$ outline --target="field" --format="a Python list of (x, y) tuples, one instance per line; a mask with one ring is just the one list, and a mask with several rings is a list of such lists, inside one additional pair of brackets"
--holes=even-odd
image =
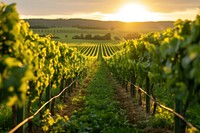
[(133, 33), (138, 33), (143, 34), (148, 32), (152, 32), (154, 30), (146, 30), (128, 31), (110, 30), (103, 29), (97, 30), (99, 29), (81, 29), (73, 27), (62, 27), (60, 28), (56, 28), (38, 29), (33, 29), (33, 32), (38, 34), (41, 35), (45, 35), (52, 34), (56, 37), (59, 37), (57, 38), (53, 38), (53, 40), (58, 41), (65, 43), (75, 43), (77, 44), (86, 42), (90, 42), (92, 43), (97, 42), (101, 42), (103, 41), (101, 40), (95, 40), (77, 39), (72, 39), (75, 35), (79, 35), (83, 34), (83, 36), (88, 35), (86, 34), (91, 34), (92, 36), (97, 35), (104, 35), (108, 33), (111, 33), (111, 39), (113, 40), (107, 40), (102, 42), (104, 42), (116, 43), (120, 42), (119, 40), (115, 40), (114, 36), (115, 37), (117, 37), (121, 40), (123, 40), (126, 35)]
[(102, 36), (109, 33), (111, 34), (111, 39), (107, 40), (103, 40), (103, 42), (116, 44), (123, 40), (127, 35), (134, 34), (138, 34), (142, 35), (151, 32), (156, 32), (161, 31), (168, 27), (172, 27), (173, 26), (173, 22), (169, 21), (170, 22), (152, 22), (134, 23), (112, 22), (108, 22), (89, 20), (80, 19), (60, 20), (59, 19), (55, 20), (32, 19), (28, 20), (24, 20), (30, 23), (31, 27), (30, 27), (33, 31), (35, 33), (39, 34), (40, 36), (44, 36), (50, 34), (51, 34), (55, 37), (51, 38), (56, 41), (59, 41), (65, 43), (71, 44), (76, 43), (74, 44), (87, 43), (100, 43), (102, 42), (101, 38), (100, 40), (88, 39), (72, 39), (75, 35), (82, 36), (80, 35), (85, 36), (89, 34), (92, 36), (98, 35)]
[[(144, 33), (149, 31), (140, 30), (134, 31), (128, 31), (113, 29), (82, 29), (75, 27), (66, 27), (30, 29), (26, 23), (20, 20), (14, 5), (3, 5), (1, 12), (2, 16), (0, 19), (1, 24), (0, 29), (0, 63), (1, 67), (0, 74), (0, 132), (8, 132), (12, 133), (16, 131), (21, 132), (51, 132), (84, 133), (89, 132), (94, 133), (98, 132), (107, 133), (120, 132), (118, 133), (147, 132), (173, 132), (177, 133), (190, 132), (199, 132), (200, 128), (200, 89), (200, 75), (199, 71), (200, 63), (200, 18), (199, 14), (194, 21), (177, 21), (175, 27), (158, 32)], [(123, 38), (129, 33), (138, 33), (143, 35), (137, 38), (124, 40)], [(86, 39), (86, 34), (91, 34), (90, 39)], [(77, 35), (80, 39), (71, 39)], [(98, 35), (95, 39), (94, 35)]]

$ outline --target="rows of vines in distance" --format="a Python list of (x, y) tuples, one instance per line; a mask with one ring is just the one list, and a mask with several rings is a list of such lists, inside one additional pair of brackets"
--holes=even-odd
[[(83, 54), (87, 56), (96, 57), (100, 56), (98, 55), (101, 54), (101, 56), (106, 57), (108, 57), (112, 55), (116, 52), (120, 50), (122, 46), (119, 44), (112, 43), (106, 42), (102, 41), (104, 42), (83, 43), (77, 44), (76, 43), (70, 44), (70, 47), (75, 47)], [(102, 53), (99, 53), (100, 52)]]

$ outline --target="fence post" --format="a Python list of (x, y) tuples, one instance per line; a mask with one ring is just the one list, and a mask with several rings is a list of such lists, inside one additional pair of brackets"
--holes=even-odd
[[(71, 86), (67, 89), (68, 95), (69, 96), (71, 96), (71, 90), (72, 86)], [(71, 78), (69, 78), (68, 81), (68, 85), (72, 84), (71, 83)]]
[(132, 79), (130, 79), (130, 92), (132, 98), (133, 96), (133, 90)]
[[(68, 86), (69, 84), (69, 80), (67, 79), (64, 80), (64, 86), (63, 84), (64, 88)], [(65, 103), (66, 93), (69, 88), (68, 89), (64, 91), (63, 96), (63, 103)]]
[[(178, 116), (175, 116), (175, 123), (174, 132), (177, 133), (181, 133), (181, 129), (182, 121)], [(182, 114), (182, 110), (183, 102), (180, 100), (176, 98), (175, 101), (175, 112), (180, 113), (178, 114)]]
[[(51, 97), (51, 82), (46, 89), (46, 97), (45, 102), (49, 101), (49, 100)], [(46, 109), (51, 109), (51, 106), (49, 102), (48, 105), (47, 104)]]
[[(24, 105), (21, 107), (20, 108), (17, 104), (17, 124), (18, 124), (24, 120), (25, 116), (25, 105)], [(23, 125), (16, 131), (19, 133), (25, 133), (25, 126)]]
[[(142, 93), (140, 89), (139, 90), (140, 87), (138, 85), (139, 88), (138, 89), (139, 101), (138, 100), (139, 105), (142, 105)], [(142, 89), (142, 85), (140, 85), (141, 86)]]
[(128, 81), (125, 81), (125, 87), (127, 93), (128, 91)]
[(146, 93), (147, 91), (146, 98), (146, 113), (150, 113), (150, 96), (149, 98), (150, 92), (150, 84), (149, 77), (147, 77), (146, 80)]
[[(73, 87), (74, 88), (76, 88), (76, 85), (77, 81), (75, 81)], [(73, 78), (73, 81), (76, 80), (77, 76)]]
[[(65, 79), (64, 81), (64, 75), (61, 80), (60, 87), (60, 93), (64, 88), (64, 83)], [(60, 102), (61, 102), (64, 96), (63, 93), (60, 97)]]
[(131, 76), (131, 80), (130, 78), (131, 82), (130, 87), (131, 97), (135, 97), (136, 94), (135, 89), (134, 83), (135, 85), (134, 77)]
[[(27, 112), (27, 116), (30, 117), (32, 113), (31, 112), (31, 98), (29, 96), (28, 103)], [(32, 132), (32, 120), (29, 120), (28, 123), (28, 132)]]

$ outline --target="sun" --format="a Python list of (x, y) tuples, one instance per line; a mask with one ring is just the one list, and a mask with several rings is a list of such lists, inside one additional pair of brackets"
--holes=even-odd
[(146, 19), (146, 17), (148, 13), (147, 8), (144, 6), (139, 4), (135, 4), (133, 3), (131, 4), (127, 4), (123, 6), (117, 11), (116, 15), (118, 18), (118, 19), (126, 22), (137, 21), (145, 21)]
[(152, 21), (156, 21), (160, 19), (159, 16), (154, 13), (153, 13), (149, 11), (148, 11), (147, 7), (143, 6), (145, 5), (133, 3), (129, 3), (124, 5), (116, 11), (116, 13), (111, 14), (107, 16), (106, 17), (107, 20), (116, 20), (126, 22), (137, 22)]

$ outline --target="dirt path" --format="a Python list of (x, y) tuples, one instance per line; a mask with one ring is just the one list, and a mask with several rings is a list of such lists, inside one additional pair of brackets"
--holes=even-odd
[(127, 117), (129, 121), (133, 126), (134, 127), (138, 128), (143, 130), (143, 132), (150, 133), (171, 133), (173, 132), (167, 129), (159, 128), (154, 128), (149, 126), (148, 124), (152, 116), (148, 115), (145, 110), (144, 105), (143, 106), (139, 105), (139, 104), (136, 100), (131, 97), (130, 90), (126, 91), (126, 89), (121, 86), (117, 81), (110, 76), (111, 81), (115, 83), (116, 85), (116, 98), (120, 103), (121, 108), (127, 111)]
[[(112, 85), (113, 83), (116, 87), (115, 99), (120, 102), (120, 108), (124, 109), (127, 113), (126, 114), (129, 121), (133, 126), (138, 128), (138, 124), (142, 123), (140, 122), (148, 121), (148, 115), (146, 115), (145, 111), (141, 105), (140, 107), (137, 103), (133, 103), (133, 100), (130, 95), (130, 92), (126, 92), (126, 90), (119, 84), (117, 82), (109, 73), (109, 78), (111, 82)], [(77, 99), (75, 98), (78, 97), (85, 96), (86, 94), (85, 90), (89, 84), (92, 79), (92, 75), (91, 75), (84, 80), (82, 85), (74, 89), (72, 94), (66, 98), (65, 103), (67, 105), (62, 111), (60, 114), (63, 116), (66, 115), (71, 116), (74, 110), (77, 110), (83, 107), (84, 100), (80, 100), (77, 104), (73, 104), (73, 99)]]
[[(154, 128), (152, 127), (148, 125), (148, 124), (150, 120), (150, 116), (146, 114), (144, 107), (139, 105), (138, 102), (131, 97), (129, 89), (127, 92), (125, 88), (123, 88), (109, 73), (109, 76), (110, 84), (114, 84), (116, 88), (115, 97), (116, 100), (119, 101), (120, 105), (120, 108), (126, 111), (126, 117), (129, 121), (133, 128), (140, 129), (144, 132), (148, 133), (149, 132), (158, 133), (162, 132), (165, 133), (169, 133), (169, 131), (164, 130), (166, 129)], [(90, 83), (91, 80), (93, 80), (93, 76), (91, 74), (90, 76), (86, 78), (81, 86), (79, 86), (73, 90), (73, 92), (69, 98), (68, 96), (65, 103), (67, 106), (59, 113), (63, 116), (66, 115), (71, 116), (74, 110), (78, 110), (82, 108), (84, 104), (84, 100), (83, 97), (87, 95), (86, 90), (86, 89)], [(75, 103), (74, 104), (74, 99), (80, 99)]]
[(64, 103), (66, 106), (60, 113), (61, 116), (66, 116), (64, 115), (71, 116), (74, 111), (79, 109), (83, 107), (84, 101), (82, 98), (86, 95), (86, 89), (91, 80), (93, 75), (92, 74), (92, 73), (84, 79), (81, 85), (78, 85), (75, 89), (74, 87), (73, 91), (69, 97), (68, 95), (65, 99), (65, 103)]

